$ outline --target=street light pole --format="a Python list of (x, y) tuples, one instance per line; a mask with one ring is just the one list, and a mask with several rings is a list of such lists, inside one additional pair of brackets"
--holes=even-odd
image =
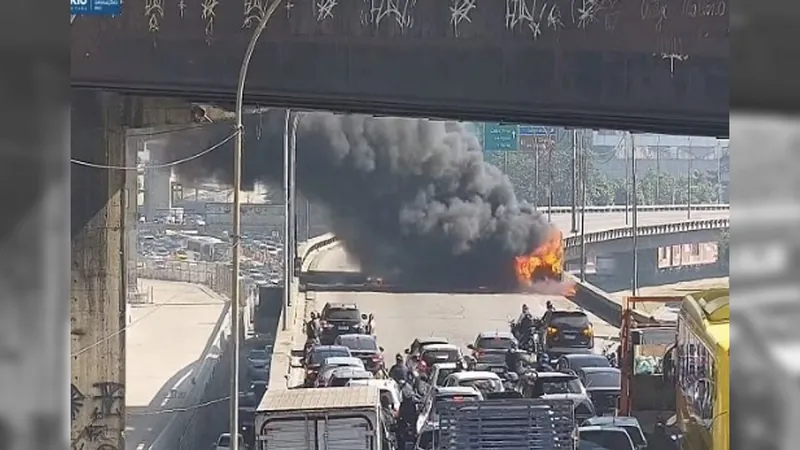
[(548, 146), (548, 188), (547, 192), (548, 196), (548, 207), (547, 209), (548, 221), (552, 221), (553, 194), (553, 163), (552, 159), (553, 153), (553, 146)]
[(232, 272), (232, 278), (230, 312), (230, 332), (232, 344), (231, 373), (229, 407), (229, 431), (231, 439), (230, 450), (239, 450), (238, 430), (239, 384), (240, 321), (240, 285), (239, 281), (241, 246), (241, 198), (242, 176), (243, 130), (243, 98), (247, 72), (255, 47), (269, 20), (282, 2), (281, 0), (275, 0), (267, 10), (256, 28), (245, 52), (239, 71), (236, 96), (236, 134), (234, 148), (233, 168), (234, 174), (233, 178), (234, 190), (233, 195)]
[(578, 161), (579, 157), (578, 150), (578, 139), (577, 135), (578, 133), (577, 129), (572, 129), (572, 158), (571, 162), (572, 166), (572, 176), (571, 221), (571, 231), (573, 234), (577, 232), (577, 221), (578, 180), (579, 172), (578, 168), (579, 164)]
[(632, 188), (631, 201), (632, 245), (633, 249), (632, 260), (632, 282), (631, 290), (633, 296), (637, 295), (638, 289), (638, 200), (637, 196), (636, 165), (634, 134), (630, 133), (631, 156), (630, 167)]
[(581, 262), (580, 271), (580, 278), (582, 282), (585, 281), (587, 260), (585, 236), (585, 227), (587, 192), (587, 155), (586, 150), (582, 144), (580, 153), (581, 183), (581, 205), (580, 228), (580, 258)]
[(285, 111), (283, 136), (283, 160), (284, 164), (283, 171), (284, 213), (283, 246), (283, 272), (284, 276), (282, 302), (282, 331), (288, 330), (288, 309), (290, 300), (291, 276), (291, 238), (290, 234), (291, 222), (291, 213), (290, 209), (291, 195), (290, 189), (291, 181), (291, 159), (290, 155), (291, 151), (290, 145), (291, 125), (291, 110), (287, 108)]

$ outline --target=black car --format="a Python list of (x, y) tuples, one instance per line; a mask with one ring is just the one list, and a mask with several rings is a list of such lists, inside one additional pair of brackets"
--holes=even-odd
[(365, 369), (374, 374), (376, 374), (384, 369), (383, 348), (378, 345), (377, 340), (375, 336), (363, 334), (345, 334), (337, 336), (334, 341), (334, 345), (347, 347), (353, 357), (357, 357), (363, 361)]
[(586, 313), (579, 311), (548, 311), (543, 318), (544, 340), (544, 351), (549, 354), (560, 354), (571, 353), (570, 349), (593, 349), (594, 345), (594, 332), (593, 327)]
[(621, 390), (621, 373), (619, 369), (611, 367), (585, 367), (576, 371), (595, 407), (595, 411), (597, 415), (615, 414), (618, 409)]
[(362, 314), (357, 305), (353, 304), (335, 303), (327, 303), (324, 307), (320, 314), (321, 333), (320, 340), (323, 345), (330, 345), (339, 335), (356, 333), (363, 334), (370, 331), (368, 325), (369, 318), (366, 314)]
[(518, 342), (511, 332), (503, 331), (494, 331), (490, 332), (483, 332), (478, 335), (474, 343), (466, 345), (471, 351), (478, 370), (486, 370), (500, 373), (506, 371), (506, 354), (510, 348), (518, 346)]
[(607, 357), (599, 354), (591, 353), (574, 353), (570, 354), (562, 355), (555, 364), (555, 369), (560, 372), (577, 371), (585, 367), (611, 367), (611, 364)]

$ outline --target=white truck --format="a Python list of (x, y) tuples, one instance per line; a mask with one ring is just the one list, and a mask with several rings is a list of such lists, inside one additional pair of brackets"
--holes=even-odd
[(385, 429), (380, 409), (380, 396), (378, 388), (374, 386), (354, 386), (350, 387), (315, 388), (284, 390), (267, 390), (255, 414), (255, 450), (388, 450), (384, 441)]

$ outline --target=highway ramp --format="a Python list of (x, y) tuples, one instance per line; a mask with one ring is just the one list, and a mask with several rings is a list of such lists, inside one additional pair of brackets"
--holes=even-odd
[[(479, 332), (494, 330), (508, 330), (508, 320), (517, 318), (520, 313), (522, 304), (527, 304), (535, 316), (544, 314), (546, 301), (551, 300), (557, 309), (579, 309), (576, 305), (564, 297), (528, 294), (441, 294), (423, 293), (407, 294), (360, 292), (331, 292), (317, 291), (315, 297), (314, 309), (321, 310), (326, 302), (356, 302), (364, 313), (375, 313), (376, 332), (380, 345), (384, 347), (387, 364), (391, 364), (394, 353), (401, 353), (416, 337), (434, 335), (448, 338), (455, 344), (463, 346), (473, 341)], [(358, 270), (340, 245), (335, 245), (317, 256), (317, 270)], [(601, 349), (606, 337), (616, 335), (618, 330), (589, 313), (595, 328), (597, 350)], [(341, 267), (348, 262), (349, 267)]]
[[(640, 211), (637, 218), (639, 227), (699, 220), (722, 219), (730, 218), (730, 214), (728, 210), (716, 211), (707, 210), (701, 211), (691, 211), (691, 218), (687, 217), (687, 211)], [(632, 226), (629, 221), (626, 225), (625, 212), (603, 213), (586, 213), (586, 232), (590, 233), (623, 228)], [(567, 236), (571, 234), (571, 213), (552, 214), (552, 223)], [(539, 211), (546, 215), (546, 208), (540, 207)], [(578, 229), (580, 226), (580, 215), (578, 215)]]
[(171, 409), (185, 407), (184, 400), (193, 386), (192, 379), (198, 376), (196, 372), (208, 342), (218, 327), (225, 308), (225, 300), (203, 286), (188, 283), (139, 279), (144, 292), (153, 292), (153, 303), (143, 305), (130, 306), (131, 318), (125, 337), (126, 353), (126, 450), (147, 450), (164, 429), (174, 415), (163, 412)]

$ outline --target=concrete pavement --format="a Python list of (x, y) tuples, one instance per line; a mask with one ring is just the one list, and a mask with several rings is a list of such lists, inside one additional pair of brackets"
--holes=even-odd
[(225, 300), (205, 287), (187, 283), (152, 280), (141, 280), (144, 288), (153, 292), (153, 304), (131, 306), (131, 321), (126, 332), (126, 409), (127, 415), (126, 438), (126, 450), (147, 449), (168, 424), (173, 415), (162, 411), (186, 406), (184, 400), (195, 385), (194, 378), (198, 376), (199, 361), (212, 335), (218, 327), (224, 310)]

